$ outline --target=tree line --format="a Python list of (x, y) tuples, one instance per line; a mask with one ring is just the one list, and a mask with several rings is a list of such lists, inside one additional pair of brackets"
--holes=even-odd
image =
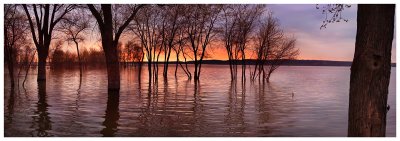
[[(12, 67), (14, 62), (24, 62), (14, 58), (22, 51), (12, 51), (18, 48), (30, 48), (35, 47), (37, 53), (38, 71), (38, 81), (46, 81), (45, 67), (48, 61), (53, 65), (64, 63), (78, 62), (82, 73), (82, 63), (105, 63), (107, 67), (108, 83), (108, 89), (118, 90), (120, 81), (119, 71), (120, 63), (133, 62), (138, 63), (141, 70), (144, 59), (146, 61), (150, 84), (158, 81), (158, 72), (162, 71), (163, 77), (167, 80), (171, 57), (175, 55), (175, 77), (179, 67), (187, 75), (188, 79), (192, 79), (196, 82), (200, 79), (203, 60), (211, 55), (213, 46), (220, 46), (226, 49), (229, 61), (232, 81), (237, 79), (238, 66), (241, 65), (242, 81), (246, 80), (246, 66), (245, 59), (254, 58), (258, 59), (256, 67), (250, 70), (252, 81), (257, 77), (268, 81), (272, 73), (282, 61), (295, 58), (299, 52), (295, 47), (295, 38), (285, 34), (278, 21), (264, 5), (136, 5), (110, 5), (104, 4), (100, 5), (58, 4), (23, 4), (21, 5), (9, 5), (5, 7), (11, 11), (5, 14), (7, 24), (5, 29), (6, 41), (18, 44), (6, 46), (7, 52), (11, 52), (8, 60), (10, 76), (14, 76)], [(92, 50), (83, 49), (79, 46), (90, 32), (100, 35), (101, 50)], [(61, 49), (67, 42), (69, 46), (74, 46), (77, 52)], [(193, 70), (186, 65), (189, 60), (194, 62)], [(21, 39), (8, 41), (8, 37), (21, 36)], [(264, 67), (267, 61), (274, 62), (268, 67)], [(22, 26), (14, 31), (11, 26)], [(163, 70), (158, 70), (160, 64), (164, 65)], [(250, 53), (258, 56), (245, 56)], [(26, 59), (30, 55), (25, 53)], [(122, 36), (127, 39), (120, 40)]]

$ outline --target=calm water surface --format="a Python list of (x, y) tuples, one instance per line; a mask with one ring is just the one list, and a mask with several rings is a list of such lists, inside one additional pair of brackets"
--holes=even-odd
[[(79, 69), (67, 69), (47, 70), (47, 85), (39, 85), (36, 81), (37, 75), (36, 70), (32, 70), (28, 76), (26, 87), (13, 90), (10, 89), (7, 70), (4, 75), (5, 80), (4, 113), (5, 136), (347, 136), (348, 95), (350, 71), (350, 67), (305, 67), (283, 66), (274, 73), (269, 84), (264, 84), (247, 80), (244, 86), (240, 81), (231, 84), (228, 66), (212, 65), (204, 65), (199, 86), (195, 87), (193, 81), (188, 81), (182, 70), (175, 80), (172, 66), (167, 82), (160, 75), (158, 83), (149, 87), (145, 66), (140, 84), (137, 76), (138, 72), (135, 68), (129, 67), (121, 70), (121, 89), (119, 94), (107, 91), (107, 78), (105, 68), (85, 68), (81, 82), (79, 76)], [(392, 67), (388, 103), (391, 107), (387, 119), (387, 136), (395, 136), (396, 130), (396, 107), (395, 68)], [(22, 84), (23, 77), (19, 78)]]

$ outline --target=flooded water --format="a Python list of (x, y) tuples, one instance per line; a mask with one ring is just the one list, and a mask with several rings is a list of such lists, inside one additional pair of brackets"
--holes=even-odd
[[(107, 92), (107, 78), (105, 68), (85, 68), (81, 82), (79, 78), (79, 69), (68, 68), (70, 69), (47, 70), (47, 85), (38, 85), (36, 71), (32, 70), (26, 82), (26, 89), (21, 88), (11, 91), (7, 71), (5, 75), (4, 116), (5, 136), (347, 136), (348, 93), (349, 87), (350, 67), (345, 67), (283, 66), (274, 73), (269, 84), (264, 84), (247, 80), (244, 87), (240, 81), (234, 84), (230, 82), (229, 66), (213, 65), (203, 65), (199, 87), (195, 87), (193, 81), (188, 81), (183, 71), (179, 69), (178, 78), (174, 77), (173, 67), (171, 67), (167, 82), (163, 80), (161, 67), (158, 84), (149, 87), (146, 68), (145, 66), (140, 83), (138, 81), (138, 71), (132, 67), (121, 69), (121, 89), (119, 93)], [(396, 87), (396, 75), (395, 68), (392, 67), (388, 103), (391, 107), (387, 119), (387, 136), (395, 136), (396, 130)], [(21, 84), (24, 77), (19, 77)]]

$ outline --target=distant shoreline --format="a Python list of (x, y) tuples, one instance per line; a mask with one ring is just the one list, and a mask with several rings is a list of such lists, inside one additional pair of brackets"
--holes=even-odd
[[(281, 65), (283, 66), (351, 66), (352, 62), (350, 61), (341, 61), (323, 60), (288, 60)], [(204, 60), (203, 59), (202, 64), (224, 65), (229, 65), (229, 61), (227, 60)], [(246, 61), (246, 65), (255, 65), (257, 60), (253, 59), (247, 59)], [(242, 64), (241, 60), (236, 60), (237, 64), (240, 65)], [(176, 61), (172, 61), (168, 63), (171, 65), (176, 64)], [(396, 67), (396, 63), (391, 63), (391, 67)], [(187, 61), (188, 64), (194, 64), (194, 61)], [(76, 62), (72, 63), (60, 63), (63, 64), (79, 64)], [(126, 62), (129, 64), (133, 64), (135, 62)], [(104, 64), (102, 63), (96, 63), (94, 64), (100, 65)], [(164, 62), (157, 62), (160, 64), (164, 64)], [(268, 61), (264, 64), (268, 65), (269, 62)], [(143, 62), (144, 65), (148, 64), (146, 63), (148, 62)], [(121, 62), (121, 64), (124, 64), (124, 62)], [(156, 62), (151, 62), (154, 63)], [(48, 65), (50, 64), (49, 62)]]
[[(352, 62), (350, 61), (341, 61), (323, 60), (288, 60), (281, 65), (283, 66), (351, 66)], [(212, 64), (225, 65), (229, 65), (229, 64), (228, 60), (203, 60), (203, 64)], [(252, 65), (256, 64), (256, 60), (251, 59), (247, 59), (249, 60), (246, 60), (246, 65)], [(396, 67), (396, 63), (391, 63), (392, 68), (393, 67)], [(241, 62), (242, 61), (238, 60), (237, 64), (241, 64)], [(194, 62), (190, 61), (187, 63), (191, 64)], [(268, 64), (268, 61), (265, 63)]]

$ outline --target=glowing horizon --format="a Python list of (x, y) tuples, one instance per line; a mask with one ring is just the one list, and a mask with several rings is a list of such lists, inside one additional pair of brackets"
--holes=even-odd
[[(322, 60), (345, 61), (352, 61), (354, 53), (356, 34), (356, 23), (357, 5), (353, 5), (349, 8), (345, 9), (342, 14), (343, 17), (349, 20), (348, 22), (343, 22), (328, 24), (327, 28), (321, 29), (320, 28), (324, 19), (325, 15), (321, 14), (323, 12), (315, 8), (315, 5), (311, 4), (297, 4), (293, 5), (285, 4), (273, 5), (267, 5), (267, 9), (272, 11), (275, 17), (279, 19), (279, 22), (285, 33), (293, 36), (297, 39), (296, 46), (301, 51), (297, 59), (300, 60)], [(86, 32), (89, 38), (83, 43), (81, 43), (80, 47), (86, 47), (86, 49), (95, 48), (99, 49), (101, 46), (100, 39), (98, 36), (97, 30), (93, 30), (90, 32)], [(208, 46), (208, 51), (212, 57), (206, 59), (223, 60), (228, 60), (227, 54), (223, 45), (213, 45), (212, 49)], [(396, 37), (394, 36), (392, 48), (392, 62), (396, 62)], [(123, 43), (126, 43), (132, 33), (127, 33), (119, 40)], [(63, 47), (73, 53), (77, 52), (73, 44), (70, 44), (71, 47)], [(176, 58), (173, 52), (171, 55), (170, 61), (175, 61)], [(251, 53), (247, 52), (248, 59), (250, 59)], [(160, 57), (162, 62), (163, 58)], [(184, 58), (180, 58), (181, 61)]]

